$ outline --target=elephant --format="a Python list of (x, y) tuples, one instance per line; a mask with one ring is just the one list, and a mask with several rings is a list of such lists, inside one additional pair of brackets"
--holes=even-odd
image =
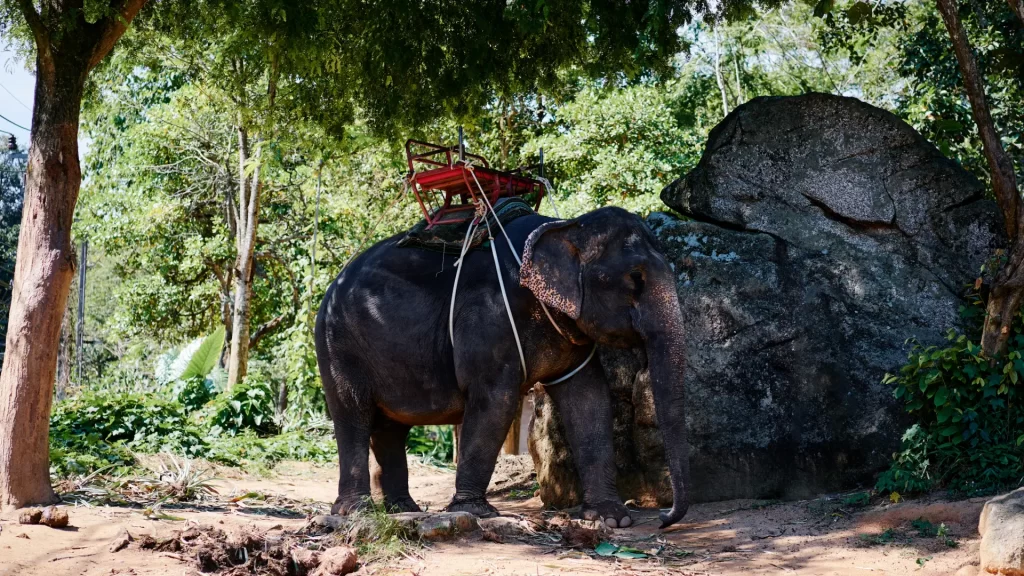
[[(663, 435), (674, 500), (671, 510), (660, 514), (663, 528), (679, 521), (687, 513), (689, 480), (683, 376), (685, 365), (684, 334), (674, 272), (660, 250), (655, 236), (639, 217), (618, 207), (605, 207), (565, 221), (530, 212), (507, 223), (490, 248), (468, 251), (464, 256), (453, 306), (456, 255), (397, 245), (401, 234), (375, 244), (350, 262), (326, 291), (316, 319), (315, 338), (318, 364), (338, 446), (340, 479), (332, 514), (346, 514), (367, 505), (370, 494), (369, 450), (374, 451), (386, 507), (398, 511), (420, 511), (409, 493), (405, 443), (412, 425), (461, 424), (454, 495), (446, 509), (490, 518), (499, 514), (484, 496), (520, 399), (535, 383), (553, 380), (583, 366), (566, 381), (546, 388), (561, 416), (583, 489), (582, 517), (616, 528), (633, 524), (617, 492), (612, 436), (612, 411), (609, 385), (597, 361), (586, 363), (596, 346), (642, 347), (646, 350), (659, 427)], [(499, 262), (503, 286), (497, 280), (496, 267)], [(522, 257), (521, 267), (510, 249)]]

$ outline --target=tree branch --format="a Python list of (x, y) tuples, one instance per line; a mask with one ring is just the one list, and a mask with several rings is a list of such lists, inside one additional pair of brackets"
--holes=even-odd
[(131, 22), (145, 4), (146, 0), (116, 0), (110, 5), (113, 13), (95, 24), (99, 25), (97, 41), (92, 48), (92, 53), (89, 60), (88, 66), (90, 70), (100, 63), (109, 53), (119, 38), (124, 34)]
[(32, 0), (19, 0), (19, 5), (33, 35), (36, 43), (38, 56), (41, 63), (52, 69), (52, 56), (49, 32), (39, 13), (36, 10)]
[(959, 17), (956, 0), (937, 0), (937, 6), (951, 38), (971, 107), (973, 117), (978, 127), (986, 159), (989, 165), (993, 189), (1004, 218), (1004, 222), (1009, 240), (1013, 244), (1020, 232), (1021, 224), (1024, 220), (1024, 204), (1021, 200), (1017, 185), (1012, 159), (1006, 154), (994, 125), (986, 98), (982, 77), (978, 69), (971, 45)]
[(1016, 15), (1024, 26), (1024, 1), (1020, 0), (1007, 0), (1012, 12)]
[(276, 329), (287, 319), (297, 313), (300, 303), (300, 297), (294, 274), (291, 270), (281, 258), (272, 252), (261, 252), (254, 255), (254, 258), (266, 258), (274, 260), (283, 268), (289, 277), (292, 288), (292, 301), (293, 309), (289, 312), (285, 312), (259, 327), (250, 337), (250, 341), (249, 345), (250, 349), (254, 349), (262, 338)]

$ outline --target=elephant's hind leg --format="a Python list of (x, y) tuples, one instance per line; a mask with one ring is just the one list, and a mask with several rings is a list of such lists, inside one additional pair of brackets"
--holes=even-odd
[(335, 433), (338, 446), (340, 470), (338, 496), (331, 510), (332, 514), (346, 514), (371, 505), (369, 466), (370, 427), (359, 422), (345, 421), (335, 415)]
[(408, 481), (408, 469), (406, 455), (406, 443), (410, 427), (393, 421), (382, 415), (378, 415), (371, 438), (371, 447), (379, 467), (379, 475), (377, 479), (384, 494), (384, 505), (388, 511), (401, 512), (417, 512), (422, 511), (409, 494)]
[(327, 361), (319, 357), (325, 396), (334, 425), (339, 458), (339, 473), (338, 496), (332, 507), (332, 514), (347, 514), (371, 504), (369, 461), (370, 439), (375, 410), (370, 397), (364, 374), (359, 369), (359, 359), (339, 351), (339, 357)]
[(502, 377), (500, 381), (491, 386), (478, 382), (470, 386), (458, 447), (458, 463), (456, 477), (456, 493), (446, 509), (450, 511), (466, 511), (483, 518), (498, 516), (498, 511), (487, 502), (485, 495), (500, 451), (515, 415), (519, 399), (518, 378), (520, 374), (517, 370)]

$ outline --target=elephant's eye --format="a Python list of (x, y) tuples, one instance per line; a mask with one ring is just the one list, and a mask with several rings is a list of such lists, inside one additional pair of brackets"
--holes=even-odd
[(642, 270), (634, 270), (630, 272), (630, 279), (632, 282), (632, 294), (634, 299), (639, 299), (644, 290), (645, 284), (644, 275)]

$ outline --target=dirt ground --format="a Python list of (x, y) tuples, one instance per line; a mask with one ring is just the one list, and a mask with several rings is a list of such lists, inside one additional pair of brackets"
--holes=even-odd
[[(818, 575), (922, 575), (977, 574), (978, 540), (977, 521), (984, 499), (951, 502), (937, 499), (867, 505), (853, 510), (840, 495), (813, 500), (785, 503), (743, 500), (694, 505), (681, 524), (659, 532), (655, 509), (634, 512), (634, 526), (615, 532), (612, 541), (642, 550), (674, 549), (684, 551), (669, 558), (626, 560), (599, 557), (558, 545), (502, 544), (475, 539), (432, 544), (414, 549), (400, 561), (362, 567), (357, 574), (432, 575), (678, 574), (685, 575), (753, 574)], [(181, 555), (129, 548), (115, 553), (108, 550), (110, 542), (125, 528), (133, 535), (165, 536), (182, 527), (183, 520), (149, 519), (140, 508), (78, 505), (67, 507), (72, 525), (65, 529), (18, 524), (15, 513), (0, 514), (0, 576), (159, 576), (192, 574)], [(223, 495), (252, 493), (273, 494), (304, 502), (297, 510), (248, 505), (243, 502), (200, 509), (177, 509), (163, 511), (178, 518), (231, 531), (249, 527), (282, 531), (297, 530), (306, 524), (307, 516), (327, 508), (335, 493), (336, 469), (288, 462), (278, 467), (273, 477), (260, 478), (219, 469), (218, 491)], [(491, 502), (505, 514), (540, 514), (543, 506), (537, 497), (529, 497), (533, 480), (520, 462), (501, 463), (492, 486)], [(454, 472), (415, 464), (410, 481), (412, 494), (425, 510), (440, 510), (454, 491)], [(942, 536), (923, 536), (911, 523), (920, 518), (944, 527)]]

